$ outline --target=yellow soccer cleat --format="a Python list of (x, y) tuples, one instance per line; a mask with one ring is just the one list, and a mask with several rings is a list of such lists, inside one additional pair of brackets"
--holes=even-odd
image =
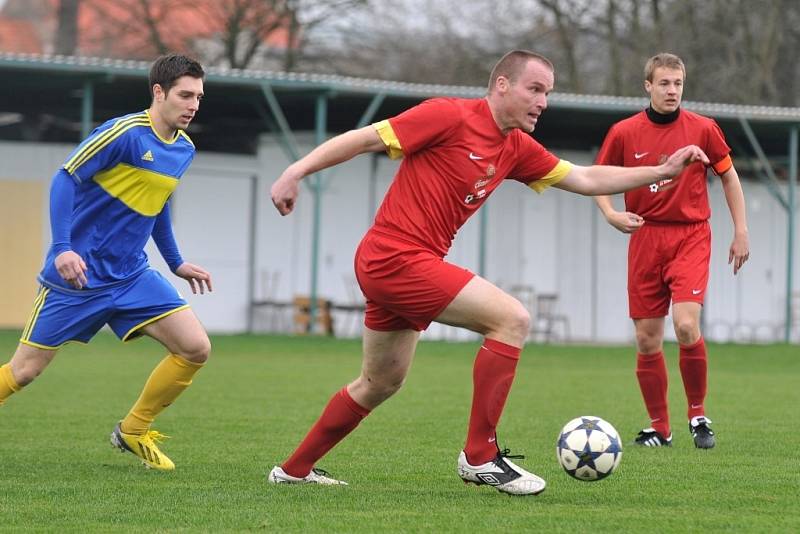
[(167, 471), (175, 469), (175, 465), (159, 448), (157, 443), (169, 437), (153, 430), (141, 435), (128, 434), (121, 431), (119, 422), (112, 432), (110, 437), (111, 445), (117, 447), (122, 452), (130, 452), (139, 457), (146, 468), (150, 468)]

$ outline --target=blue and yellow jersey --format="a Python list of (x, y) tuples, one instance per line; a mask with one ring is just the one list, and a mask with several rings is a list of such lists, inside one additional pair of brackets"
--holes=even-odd
[[(194, 145), (185, 132), (179, 130), (172, 139), (162, 139), (154, 129), (148, 111), (143, 111), (110, 120), (98, 127), (70, 155), (62, 167), (76, 183), (71, 230), (71, 249), (80, 255), (87, 264), (88, 289), (97, 289), (127, 281), (149, 267), (144, 248), (151, 235), (156, 218), (162, 210), (194, 157)], [(60, 276), (54, 266), (55, 253), (52, 245), (38, 281), (52, 288), (74, 291)]]

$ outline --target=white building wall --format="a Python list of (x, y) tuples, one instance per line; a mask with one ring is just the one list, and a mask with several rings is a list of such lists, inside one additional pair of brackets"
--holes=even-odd
[[(184, 281), (168, 275), (187, 298), (211, 332), (242, 332), (248, 327), (251, 223), (256, 226), (254, 298), (289, 302), (294, 295), (310, 293), (313, 200), (310, 188), (303, 186), (294, 214), (281, 218), (270, 202), (269, 187), (289, 162), (275, 139), (264, 137), (257, 157), (199, 153), (175, 193), (173, 218), (177, 240), (184, 258), (213, 272), (214, 292), (209, 295), (192, 295)], [(487, 213), (486, 278), (504, 288), (526, 283), (539, 292), (559, 294), (559, 310), (568, 316), (573, 340), (631, 343), (634, 331), (627, 316), (626, 277), (627, 237), (607, 225), (591, 199), (550, 188), (542, 196), (519, 184), (509, 182), (498, 189), (484, 208)], [(711, 275), (704, 318), (707, 339), (744, 341), (782, 339), (786, 275), (786, 214), (761, 183), (744, 182), (751, 239), (751, 259), (735, 278), (726, 260), (733, 230), (721, 186), (715, 177), (710, 184), (713, 241)], [(318, 282), (319, 295), (340, 302), (350, 302), (353, 289), (353, 254), (399, 164), (379, 155), (375, 183), (370, 183), (371, 156), (361, 156), (328, 172), (322, 201)], [(53, 144), (0, 143), (0, 180), (48, 180), (73, 147)], [(479, 214), (461, 229), (448, 259), (477, 272), (479, 258)], [(292, 327), (290, 311), (279, 313), (258, 312), (253, 326), (289, 331)], [(454, 328), (432, 325), (425, 337), (465, 340), (469, 334)], [(348, 327), (343, 335), (357, 335), (361, 323), (340, 315), (337, 324)], [(148, 249), (152, 265), (166, 272), (166, 267), (151, 242)], [(562, 157), (586, 164), (590, 155), (561, 153)], [(299, 137), (301, 153), (311, 149), (311, 137)], [(257, 191), (255, 214), (251, 209), (251, 189)], [(800, 266), (795, 262), (795, 285), (800, 287)], [(13, 258), (13, 251), (3, 251), (5, 257)]]

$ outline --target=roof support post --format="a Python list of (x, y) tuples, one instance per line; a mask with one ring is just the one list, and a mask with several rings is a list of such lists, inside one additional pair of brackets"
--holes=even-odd
[(355, 129), (361, 128), (365, 126), (371, 121), (378, 109), (385, 99), (386, 94), (382, 92), (375, 94), (367, 108), (358, 122)]
[[(372, 99), (356, 125), (354, 129), (360, 129), (367, 125), (373, 118), (375, 114), (386, 97), (386, 93), (379, 93), (374, 95)], [(320, 186), (324, 189), (327, 189), (328, 184), (339, 168), (333, 167), (335, 168), (328, 169), (325, 174), (325, 182)]]
[(287, 158), (288, 161), (292, 162), (296, 161), (295, 153), (293, 153), (291, 148), (284, 135), (280, 135), (277, 124), (272, 118), (267, 111), (261, 104), (261, 102), (254, 102), (254, 107), (256, 112), (266, 125), (269, 131), (279, 133), (277, 136), (278, 142)]
[(787, 201), (780, 192), (779, 182), (765, 154), (752, 129), (747, 119), (739, 115), (738, 119), (755, 153), (758, 160), (762, 165), (763, 171), (768, 179), (768, 185), (772, 193), (785, 209), (789, 209)]
[(287, 148), (293, 160), (296, 161), (300, 158), (295, 137), (292, 132), (287, 120), (273, 91), (269, 84), (261, 84), (261, 90), (265, 97), (269, 107), (278, 124), (279, 130)]
[(783, 209), (788, 209), (787, 201), (783, 198), (783, 194), (778, 184), (770, 180), (766, 173), (761, 169), (753, 156), (748, 155), (744, 147), (736, 142), (735, 140), (731, 139), (731, 143), (736, 151), (748, 159), (753, 168), (753, 172), (766, 186), (770, 195), (780, 204)]
[(248, 312), (246, 322), (246, 331), (249, 335), (253, 333), (253, 307), (252, 302), (254, 301), (257, 258), (257, 241), (258, 225), (259, 183), (258, 176), (254, 174), (250, 176), (250, 202), (248, 220), (249, 224), (248, 249), (247, 253), (249, 274), (248, 272), (247, 293), (251, 303)]
[(88, 80), (84, 82), (82, 94), (81, 121), (81, 138), (84, 139), (88, 137), (93, 128), (92, 122), (93, 114), (93, 102), (94, 98), (93, 85), (92, 81)]
[(787, 248), (787, 264), (786, 268), (787, 272), (786, 285), (786, 318), (784, 342), (789, 343), (791, 336), (791, 331), (793, 320), (793, 277), (795, 220), (796, 204), (796, 187), (798, 176), (798, 126), (796, 125), (791, 128), (789, 138), (789, 146), (788, 205), (788, 211)]
[(786, 284), (785, 307), (784, 341), (788, 343), (791, 337), (791, 330), (793, 319), (793, 276), (796, 199), (798, 136), (798, 126), (793, 126), (790, 131), (788, 152), (789, 160), (788, 190), (785, 197), (780, 189), (778, 180), (767, 158), (746, 118), (739, 116), (739, 121), (758, 158), (768, 179), (770, 190), (785, 210), (787, 214)]
[[(310, 316), (309, 329), (313, 331), (317, 322), (318, 309), (317, 305), (319, 262), (321, 211), (323, 184), (323, 170), (311, 176), (310, 183), (313, 199), (312, 240), (310, 294), (310, 307), (309, 312)], [(318, 146), (327, 140), (327, 111), (328, 97), (327, 92), (317, 95), (315, 113), (315, 145)]]

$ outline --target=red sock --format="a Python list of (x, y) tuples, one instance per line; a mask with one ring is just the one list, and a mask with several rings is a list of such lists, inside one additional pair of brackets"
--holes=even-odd
[(691, 421), (692, 417), (704, 415), (704, 402), (707, 392), (707, 350), (702, 335), (697, 342), (689, 346), (680, 345), (679, 365), (688, 404), (688, 417)]
[(466, 445), (464, 450), (470, 465), (480, 465), (489, 461), (496, 457), (498, 450), (496, 442), (496, 429), (515, 375), (516, 366), (520, 356), (521, 349), (492, 339), (486, 339), (477, 354), (473, 371), (473, 398)]
[(636, 373), (640, 388), (651, 422), (651, 426), (665, 438), (669, 437), (670, 431), (670, 426), (667, 401), (667, 394), (668, 378), (663, 351), (651, 354), (645, 354), (637, 353), (637, 364)]
[(316, 462), (352, 431), (356, 428), (363, 418), (371, 412), (355, 403), (345, 387), (333, 395), (322, 414), (290, 458), (281, 466), (286, 473), (295, 477), (302, 478), (308, 475)]

